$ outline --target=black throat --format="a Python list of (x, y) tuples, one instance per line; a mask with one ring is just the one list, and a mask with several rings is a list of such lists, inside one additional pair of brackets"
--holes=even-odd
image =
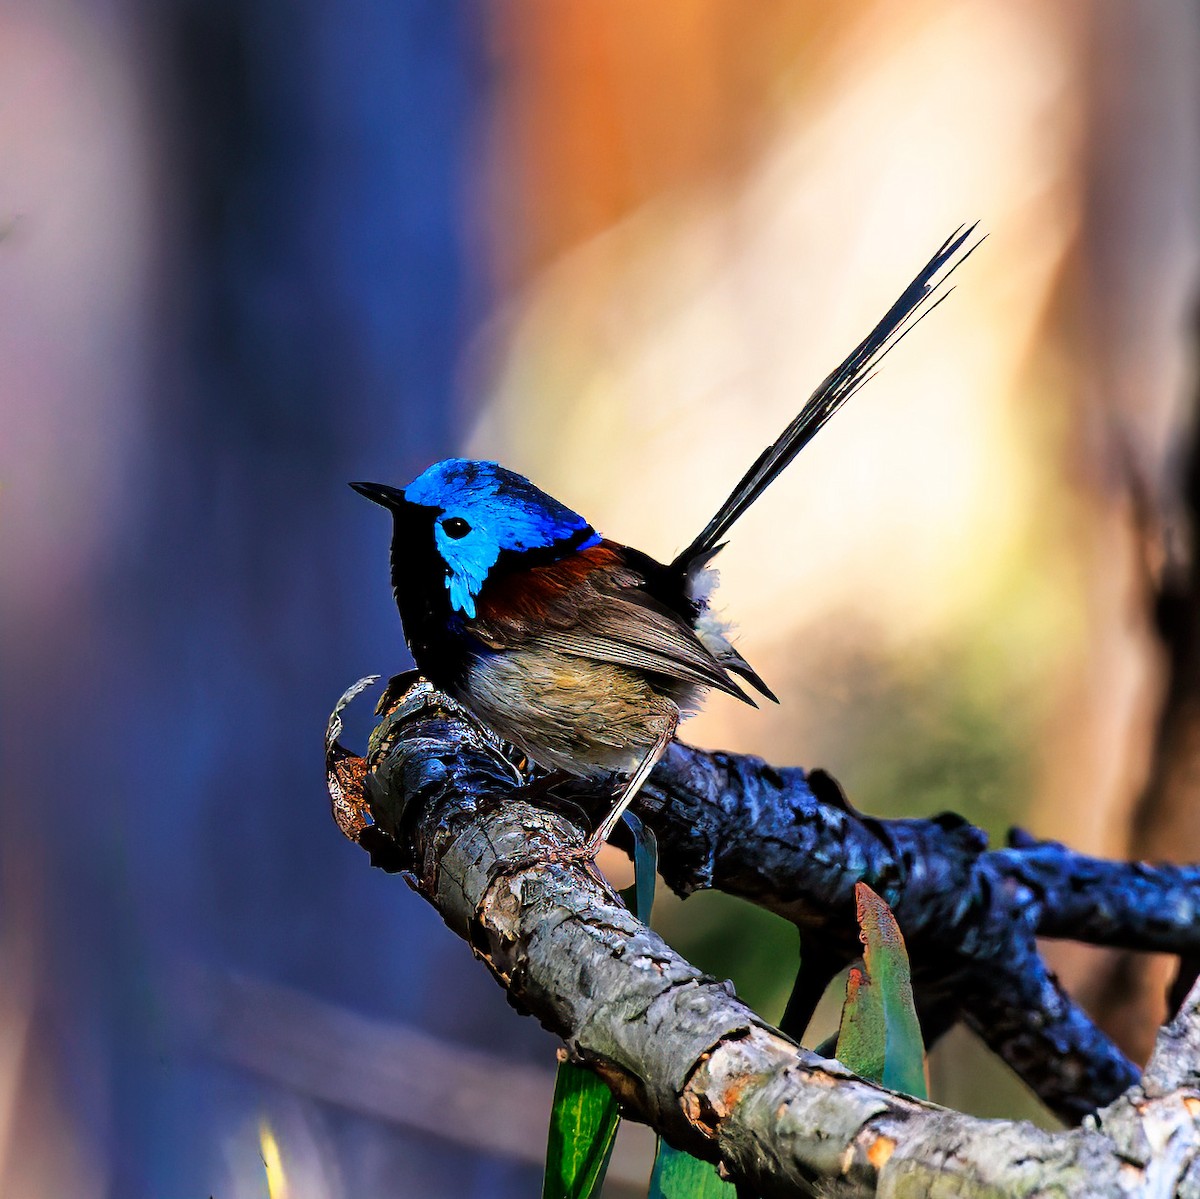
[(462, 690), (471, 655), (471, 640), (462, 627), (462, 616), (452, 610), (446, 585), (447, 567), (436, 548), (434, 533), (435, 509), (406, 504), (393, 510), (394, 526), (390, 555), (391, 582), (406, 640), (418, 670), (438, 688), (454, 693)]

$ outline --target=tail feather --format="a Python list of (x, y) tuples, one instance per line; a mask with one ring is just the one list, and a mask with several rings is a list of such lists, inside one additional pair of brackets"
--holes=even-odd
[(945, 286), (951, 274), (979, 245), (983, 237), (963, 250), (978, 224), (961, 227), (942, 245), (872, 331), (820, 385), (779, 438), (761, 454), (703, 530), (675, 560), (674, 567), (684, 569), (698, 557), (714, 555), (728, 530), (810, 441), (836, 411), (871, 378), (886, 355), (954, 289)]

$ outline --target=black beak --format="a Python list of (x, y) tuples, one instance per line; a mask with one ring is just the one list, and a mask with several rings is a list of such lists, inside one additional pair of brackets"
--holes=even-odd
[(368, 499), (390, 510), (395, 511), (405, 502), (404, 491), (384, 484), (369, 482), (350, 482), (351, 488)]

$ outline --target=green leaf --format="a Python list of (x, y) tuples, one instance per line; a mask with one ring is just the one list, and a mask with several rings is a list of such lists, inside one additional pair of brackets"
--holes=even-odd
[(598, 1191), (609, 1163), (619, 1121), (618, 1104), (608, 1087), (593, 1073), (568, 1061), (559, 1063), (552, 1108), (542, 1192), (542, 1199), (587, 1199)]
[(886, 1018), (879, 988), (871, 986), (871, 979), (857, 967), (852, 967), (848, 975), (842, 1017), (834, 1054), (837, 1059), (861, 1077), (875, 1081), (882, 1081), (886, 1056)]
[(848, 979), (846, 999), (836, 1049), (836, 1057), (858, 1075), (880, 1082), (888, 1088), (922, 1098), (926, 1096), (923, 1062), (923, 1041), (913, 1001), (909, 963), (902, 935), (889, 907), (870, 887), (860, 881), (855, 890), (860, 935), (864, 946), (864, 969), (852, 968)]
[(734, 1185), (720, 1178), (715, 1167), (684, 1152), (675, 1149), (659, 1140), (647, 1199), (737, 1199)]
[(633, 833), (635, 846), (634, 856), (635, 878), (634, 888), (635, 898), (633, 909), (638, 920), (649, 926), (655, 892), (657, 857), (656, 835), (634, 813), (627, 811), (624, 815), (624, 819)]

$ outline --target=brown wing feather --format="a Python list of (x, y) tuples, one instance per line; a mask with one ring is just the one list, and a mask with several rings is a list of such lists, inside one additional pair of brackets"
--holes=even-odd
[(607, 542), (559, 561), (487, 580), (476, 601), (476, 618), (471, 625), (471, 633), (495, 649), (538, 641), (562, 653), (622, 665), (680, 681), (719, 689), (753, 705), (722, 665), (698, 639), (688, 618), (656, 600), (643, 589), (644, 577), (624, 560), (618, 547)]

